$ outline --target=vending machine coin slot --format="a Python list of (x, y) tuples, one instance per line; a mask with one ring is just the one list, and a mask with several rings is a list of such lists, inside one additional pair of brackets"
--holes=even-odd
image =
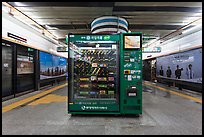
[(127, 95), (129, 97), (133, 97), (137, 96), (137, 88), (135, 86), (131, 86), (133, 87), (130, 87), (126, 89)]

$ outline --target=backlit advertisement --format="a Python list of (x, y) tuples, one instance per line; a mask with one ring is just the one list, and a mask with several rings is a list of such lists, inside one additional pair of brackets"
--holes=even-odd
[(62, 57), (56, 56), (45, 52), (41, 52), (40, 50), (40, 78), (41, 80), (44, 79), (52, 78), (57, 77), (66, 76), (67, 74), (67, 59)]
[(157, 72), (157, 76), (161, 76), (166, 77), (178, 79), (186, 81), (194, 82), (198, 83), (202, 83), (202, 48), (198, 48), (200, 49), (196, 49), (189, 51), (183, 52), (162, 57), (157, 58), (156, 64)]
[(140, 47), (140, 43), (141, 45), (140, 40), (140, 36), (125, 36), (125, 49), (139, 49)]
[(66, 76), (67, 62), (68, 61), (64, 58), (53, 55), (53, 69), (54, 69), (52, 77), (53, 75), (53, 77), (56, 76)]

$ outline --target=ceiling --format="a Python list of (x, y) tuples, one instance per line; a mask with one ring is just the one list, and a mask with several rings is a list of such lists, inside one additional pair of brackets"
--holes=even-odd
[(93, 20), (98, 17), (105, 15), (110, 15), (122, 17), (128, 20), (129, 26), (129, 30), (133, 32), (142, 32), (147, 38), (143, 41), (148, 43), (148, 41), (157, 37), (162, 37), (170, 33), (199, 18), (202, 18), (202, 2), (7, 2), (11, 5), (26, 15), (31, 18), (58, 38), (59, 41), (65, 42), (65, 36), (69, 33), (91, 33), (90, 25)]

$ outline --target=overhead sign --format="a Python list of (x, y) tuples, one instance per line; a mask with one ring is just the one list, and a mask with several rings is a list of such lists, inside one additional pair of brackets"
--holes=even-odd
[(142, 52), (145, 53), (156, 53), (161, 52), (161, 47), (142, 47)]
[(32, 48), (28, 48), (28, 51), (33, 51), (33, 49)]
[(89, 40), (87, 41), (92, 40), (109, 40), (110, 38), (110, 36), (109, 35), (101, 36), (100, 35), (96, 36), (92, 35), (93, 36), (89, 35), (91, 36), (81, 36), (80, 38), (83, 40)]
[(10, 37), (19, 41), (27, 43), (27, 39), (21, 37), (10, 33), (9, 32), (7, 33), (8, 37)]
[[(72, 41), (76, 40), (74, 41), (113, 41), (118, 40), (119, 35), (105, 35), (101, 34), (103, 35), (97, 34), (99, 35), (95, 34), (97, 35), (80, 35), (74, 34), (72, 35), (72, 34), (68, 36), (70, 36), (70, 40)], [(68, 42), (68, 38), (66, 38), (67, 40), (66, 41)]]
[(68, 52), (68, 47), (57, 47), (57, 52)]

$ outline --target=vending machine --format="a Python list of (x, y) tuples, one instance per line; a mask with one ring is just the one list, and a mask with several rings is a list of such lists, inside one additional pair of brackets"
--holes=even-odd
[(142, 44), (142, 33), (125, 33), (123, 34), (89, 34), (85, 35), (75, 34), (69, 34), (67, 38), (68, 46), (68, 91), (68, 113), (73, 114), (142, 114), (142, 50), (141, 52)]

